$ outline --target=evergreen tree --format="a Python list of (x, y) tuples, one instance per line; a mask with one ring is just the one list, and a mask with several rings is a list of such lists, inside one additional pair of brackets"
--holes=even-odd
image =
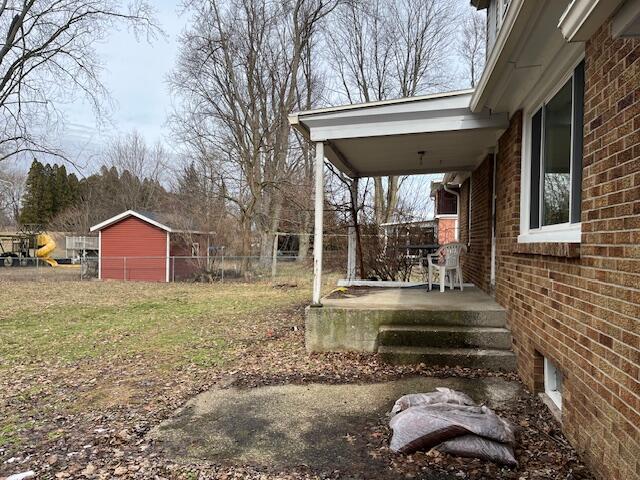
[(56, 164), (52, 165), (48, 164), (44, 165), (35, 159), (32, 164), (27, 178), (25, 194), (23, 198), (23, 206), (20, 220), (22, 224), (36, 224), (45, 225), (57, 215), (77, 203), (80, 197), (80, 186), (76, 176), (67, 174), (66, 168)]
[(24, 197), (22, 203), (23, 204), (20, 219), (21, 224), (38, 223), (42, 220), (44, 206), (44, 190), (46, 183), (45, 173), (43, 164), (34, 159), (30, 168), (27, 178)]

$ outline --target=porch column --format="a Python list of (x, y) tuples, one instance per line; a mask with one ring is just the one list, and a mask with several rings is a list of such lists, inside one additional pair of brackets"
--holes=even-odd
[(316, 156), (314, 169), (315, 181), (315, 209), (314, 242), (313, 250), (314, 258), (314, 272), (313, 285), (312, 306), (321, 306), (322, 265), (323, 243), (323, 219), (324, 197), (324, 146), (323, 142), (315, 142), (315, 149)]

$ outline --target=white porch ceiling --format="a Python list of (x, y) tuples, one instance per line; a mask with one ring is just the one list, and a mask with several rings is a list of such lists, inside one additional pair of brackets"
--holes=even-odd
[[(432, 173), (473, 170), (496, 143), (497, 137), (508, 127), (508, 115), (504, 113), (493, 113), (487, 110), (474, 114), (469, 108), (472, 90), (445, 94), (338, 107), (298, 113), (290, 116), (290, 124), (312, 141), (325, 143), (325, 156), (340, 170), (352, 177)], [(424, 152), (422, 162), (419, 152)]]

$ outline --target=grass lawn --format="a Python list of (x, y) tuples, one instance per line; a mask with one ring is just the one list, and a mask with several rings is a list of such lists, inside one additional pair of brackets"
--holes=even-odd
[(111, 408), (154, 409), (165, 403), (165, 391), (172, 390), (177, 398), (194, 387), (196, 378), (202, 379), (233, 368), (238, 362), (245, 363), (247, 350), (256, 344), (276, 336), (276, 330), (292, 328), (290, 323), (301, 322), (299, 313), (292, 321), (292, 311), (301, 309), (311, 294), (307, 285), (278, 287), (267, 284), (159, 284), (108, 282), (2, 282), (0, 306), (0, 459), (9, 451), (5, 446), (22, 447), (37, 438), (52, 440), (67, 433), (62, 429), (52, 429), (51, 417), (72, 414), (96, 414)]
[(251, 339), (268, 327), (268, 313), (303, 303), (310, 297), (308, 288), (274, 288), (267, 284), (157, 284), (106, 282), (61, 282), (57, 283), (4, 283), (0, 311), (0, 355), (3, 367), (41, 365), (44, 361), (65, 364), (98, 358), (104, 361), (117, 358), (141, 356), (152, 359), (156, 366), (171, 369), (190, 363), (207, 366), (232, 361), (234, 357), (234, 343)]

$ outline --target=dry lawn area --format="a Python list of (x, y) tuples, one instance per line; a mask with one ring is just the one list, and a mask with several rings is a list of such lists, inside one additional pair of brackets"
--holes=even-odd
[[(169, 458), (147, 434), (193, 396), (214, 386), (251, 388), (263, 385), (324, 383), (371, 382), (411, 375), (475, 377), (499, 374), (461, 369), (428, 369), (424, 367), (393, 367), (378, 362), (375, 356), (347, 354), (308, 355), (304, 348), (304, 306), (310, 297), (309, 281), (296, 284), (164, 284), (52, 281), (0, 281), (0, 477), (29, 470), (37, 471), (38, 478), (342, 478), (340, 472), (315, 472), (303, 466), (285, 471), (274, 471), (249, 465), (215, 464)], [(389, 454), (386, 423), (377, 423), (361, 435), (370, 449), (400, 475), (426, 479), (426, 469), (438, 469), (449, 478), (571, 478), (583, 478), (584, 469), (536, 397), (527, 396), (516, 410), (502, 413), (524, 426), (521, 469), (514, 472), (487, 463), (418, 454), (404, 459)], [(514, 375), (498, 375), (514, 381)], [(365, 470), (358, 477), (369, 478)]]

